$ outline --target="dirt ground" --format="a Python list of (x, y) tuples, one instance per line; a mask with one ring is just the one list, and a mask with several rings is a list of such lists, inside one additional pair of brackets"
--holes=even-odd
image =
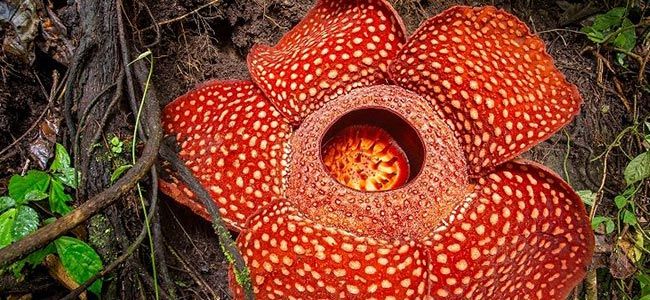
[[(630, 108), (635, 102), (641, 116), (647, 116), (650, 111), (650, 98), (639, 98), (633, 72), (623, 70), (617, 74), (604, 70), (602, 84), (598, 83), (599, 72), (596, 57), (589, 49), (595, 45), (582, 35), (570, 31), (580, 29), (582, 19), (575, 20), (553, 1), (539, 0), (493, 1), (464, 1), (456, 0), (428, 1), (394, 0), (394, 5), (404, 20), (409, 32), (413, 32), (420, 22), (453, 5), (493, 5), (506, 10), (519, 17), (546, 42), (548, 52), (555, 58), (557, 66), (580, 91), (585, 101), (581, 112), (572, 123), (556, 135), (523, 155), (547, 165), (567, 179), (577, 190), (598, 190), (603, 171), (603, 162), (595, 157), (604, 151), (620, 131), (632, 123)], [(151, 49), (155, 57), (153, 82), (161, 99), (165, 103), (184, 93), (196, 84), (209, 79), (249, 79), (245, 59), (251, 46), (258, 43), (273, 44), (287, 31), (298, 22), (313, 4), (312, 0), (252, 0), (248, 1), (234, 0), (215, 1), (205, 0), (145, 0), (135, 2), (128, 7), (129, 22), (135, 29), (131, 39), (139, 50)], [(182, 298), (228, 298), (226, 264), (210, 224), (193, 216), (189, 211), (169, 201), (163, 201), (161, 208), (162, 229), (169, 246), (165, 251), (172, 276), (180, 288)], [(46, 95), (50, 91), (52, 69), (64, 71), (65, 67), (55, 62), (44, 53), (39, 53), (33, 66), (3, 60), (0, 87), (0, 149), (4, 149), (31, 126), (47, 104)], [(30, 158), (25, 141), (18, 146), (0, 156), (0, 193), (3, 193), (9, 175), (20, 171)], [(623, 151), (615, 151), (609, 156), (607, 190), (613, 192), (620, 191), (624, 186), (622, 170), (629, 159)], [(608, 193), (600, 210), (602, 214), (611, 214), (613, 193)], [(76, 20), (74, 14), (61, 18), (66, 26), (74, 27)], [(638, 153), (638, 147), (631, 143), (623, 148), (629, 153)], [(618, 93), (613, 80), (614, 76), (623, 83), (622, 92)], [(597, 11), (606, 11), (608, 7), (598, 3)]]

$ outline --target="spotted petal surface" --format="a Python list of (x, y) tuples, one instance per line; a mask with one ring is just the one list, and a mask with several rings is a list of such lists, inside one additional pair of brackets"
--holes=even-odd
[[(385, 241), (356, 236), (344, 231), (320, 225), (301, 215), (289, 202), (283, 200), (268, 206), (250, 219), (249, 227), (241, 233), (237, 239), (238, 246), (250, 271), (256, 298), (261, 299), (423, 299), (427, 292), (426, 288), (427, 268), (422, 248), (413, 242), (391, 243)], [(243, 298), (241, 289), (232, 278), (230, 283), (237, 299)]]
[(429, 279), (432, 297), (448, 299), (564, 299), (571, 289), (584, 275), (593, 253), (594, 237), (588, 222), (584, 205), (569, 185), (543, 166), (524, 161), (502, 164), (492, 173), (478, 180), (475, 191), (448, 221), (449, 225), (438, 228), (427, 243), (430, 252)]
[(319, 0), (316, 5), (299, 24), (286, 34), (274, 47), (256, 46), (252, 49), (248, 57), (248, 64), (253, 80), (263, 91), (281, 112), (293, 122), (297, 123), (325, 102), (354, 88), (387, 82), (387, 67), (405, 40), (405, 30), (400, 18), (389, 4), (384, 0), (361, 0), (345, 1)]
[[(175, 100), (166, 106), (163, 112), (163, 126), (166, 134), (175, 136), (180, 148), (180, 157), (209, 192), (220, 208), (221, 215), (232, 229), (241, 229), (248, 217), (258, 209), (269, 202), (271, 198), (281, 193), (283, 170), (285, 166), (285, 148), (291, 129), (286, 119), (271, 105), (258, 88), (249, 81), (232, 81), (224, 82), (214, 81), (202, 85)], [(201, 203), (195, 199), (193, 193), (173, 176), (161, 182), (161, 190), (179, 202), (205, 218), (211, 218)]]
[(526, 25), (510, 14), (492, 7), (480, 8), (454, 7), (424, 22), (404, 46), (391, 66), (391, 76), (397, 84), (414, 91), (427, 98), (438, 112), (444, 116), (463, 146), (473, 176), (479, 176), (488, 172), (497, 165), (513, 158), (551, 135), (572, 119), (578, 112), (582, 100), (575, 86), (567, 82), (563, 74), (554, 67), (552, 58), (547, 54), (542, 40), (531, 34)]

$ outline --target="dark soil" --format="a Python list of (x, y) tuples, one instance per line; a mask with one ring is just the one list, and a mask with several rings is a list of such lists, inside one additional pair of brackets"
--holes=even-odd
[[(143, 52), (150, 47), (156, 58), (153, 83), (163, 104), (184, 93), (196, 84), (211, 79), (249, 79), (245, 58), (251, 46), (258, 43), (273, 44), (288, 30), (297, 23), (313, 4), (310, 0), (286, 1), (282, 0), (218, 1), (214, 5), (195, 11), (210, 0), (145, 0), (128, 7), (131, 24), (137, 28), (132, 36), (133, 43)], [(547, 141), (530, 150), (524, 156), (543, 163), (562, 175), (577, 189), (598, 190), (603, 166), (602, 160), (590, 161), (610, 144), (621, 130), (632, 123), (631, 114), (627, 107), (636, 97), (641, 116), (647, 116), (650, 110), (647, 99), (637, 92), (635, 73), (631, 72), (615, 75), (624, 85), (621, 97), (613, 84), (614, 74), (605, 71), (603, 85), (597, 83), (598, 74), (596, 59), (592, 53), (584, 50), (594, 45), (583, 36), (561, 29), (580, 30), (580, 20), (573, 20), (554, 1), (538, 0), (494, 1), (467, 1), (453, 0), (431, 1), (393, 0), (410, 33), (415, 30), (420, 22), (453, 5), (494, 5), (518, 16), (545, 40), (549, 52), (570, 82), (577, 85), (585, 101), (581, 113), (570, 125)], [(166, 250), (167, 261), (182, 298), (228, 298), (227, 277), (227, 266), (210, 224), (197, 217), (168, 199), (161, 204), (161, 222), (165, 240), (173, 251)], [(2, 62), (2, 80), (0, 84), (0, 149), (4, 148), (30, 127), (47, 103), (45, 95), (50, 89), (51, 68), (42, 67), (49, 64), (38, 62), (31, 66)], [(30, 141), (29, 137), (0, 158), (0, 177), (4, 178), (19, 171), (29, 158), (25, 151)], [(614, 151), (610, 156), (606, 186), (609, 191), (619, 191), (624, 187), (622, 171), (629, 158), (622, 151)], [(604, 214), (609, 214), (613, 194), (608, 193), (601, 209)], [(640, 147), (632, 143), (624, 147), (628, 153), (638, 153)], [(40, 86), (36, 76), (42, 80), (44, 87)], [(567, 153), (567, 141), (572, 142)], [(154, 23), (165, 23), (158, 28)], [(0, 178), (0, 191), (4, 185)], [(601, 12), (607, 7), (598, 7)]]

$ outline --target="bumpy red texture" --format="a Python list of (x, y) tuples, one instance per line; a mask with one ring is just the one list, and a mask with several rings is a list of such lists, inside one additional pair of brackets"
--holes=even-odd
[(391, 77), (400, 85), (423, 95), (447, 121), (448, 125), (454, 130), (466, 153), (471, 175), (478, 176), (487, 172), (497, 165), (509, 160), (550, 136), (571, 120), (578, 112), (582, 100), (575, 86), (567, 82), (563, 74), (554, 67), (552, 58), (547, 54), (542, 40), (530, 33), (526, 25), (510, 14), (492, 7), (482, 8), (454, 7), (426, 21), (409, 39), (391, 65)]
[(249, 69), (254, 82), (259, 86), (280, 111), (292, 121), (297, 124), (307, 115), (329, 100), (347, 92), (356, 87), (387, 83), (388, 65), (405, 40), (405, 32), (400, 18), (389, 4), (384, 0), (367, 0), (337, 1), (319, 0), (301, 22), (284, 36), (274, 47), (255, 45), (248, 56)]
[(569, 185), (551, 171), (538, 164), (526, 161), (512, 161), (497, 167), (495, 171), (479, 179), (474, 192), (466, 200), (432, 236), (426, 243), (429, 255), (429, 279), (431, 295), (435, 298), (456, 299), (564, 299), (573, 287), (583, 278), (593, 253), (594, 239), (582, 201)]
[[(175, 136), (180, 147), (180, 157), (209, 192), (220, 208), (221, 215), (232, 229), (241, 229), (247, 218), (260, 207), (268, 203), (272, 197), (281, 194), (283, 172), (286, 166), (285, 148), (291, 129), (290, 125), (250, 81), (233, 81), (223, 82), (215, 81), (201, 85), (167, 105), (163, 112), (163, 126), (166, 134)], [(192, 192), (174, 177), (161, 181), (161, 190), (205, 218), (211, 219), (203, 206), (194, 196)]]

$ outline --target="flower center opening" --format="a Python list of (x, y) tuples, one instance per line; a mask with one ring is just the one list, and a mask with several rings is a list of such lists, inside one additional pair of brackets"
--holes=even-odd
[(321, 158), (326, 170), (338, 182), (353, 189), (361, 191), (384, 191), (396, 189), (408, 183), (419, 173), (423, 163), (424, 153), (424, 146), (416, 130), (409, 125), (404, 119), (389, 110), (377, 108), (368, 108), (349, 112), (331, 125), (321, 140)]

